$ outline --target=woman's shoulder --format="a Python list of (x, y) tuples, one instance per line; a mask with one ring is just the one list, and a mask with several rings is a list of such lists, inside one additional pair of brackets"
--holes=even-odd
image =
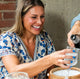
[(43, 38), (44, 40), (48, 41), (52, 41), (51, 37), (50, 36), (47, 31), (43, 30), (40, 35), (41, 39)]
[(0, 36), (0, 39), (8, 39), (6, 38), (10, 39), (14, 38), (15, 36), (15, 39), (17, 35), (15, 34), (17, 33), (11, 32), (4, 32), (6, 33), (2, 33)]
[(10, 46), (14, 47), (14, 44), (16, 46), (19, 42), (19, 40), (17, 36), (14, 32), (4, 32), (6, 33), (2, 33), (0, 36), (0, 46), (4, 46), (7, 47), (5, 46), (12, 47)]
[(46, 30), (42, 30), (40, 34), (40, 35), (44, 37), (47, 36), (48, 36), (48, 32)]

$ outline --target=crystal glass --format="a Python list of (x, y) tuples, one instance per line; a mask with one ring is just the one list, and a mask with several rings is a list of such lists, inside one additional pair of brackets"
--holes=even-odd
[(27, 73), (23, 72), (15, 72), (11, 73), (8, 73), (10, 74), (6, 75), (5, 79), (30, 79)]
[[(73, 56), (73, 59), (63, 59), (66, 60), (71, 61), (71, 63), (66, 65), (70, 65), (71, 67), (77, 64), (78, 60), (78, 54), (80, 50), (80, 49), (76, 48), (73, 48), (69, 46), (67, 46), (67, 49), (72, 49), (73, 53), (68, 53), (65, 55)], [(69, 73), (69, 72), (71, 68), (70, 68), (68, 69), (67, 70), (67, 76), (66, 74), (65, 79), (68, 79)]]
[(68, 53), (65, 55), (73, 56), (73, 59), (66, 59), (64, 60), (68, 60), (72, 62), (70, 64), (66, 64), (72, 66), (73, 66), (77, 64), (78, 60), (78, 54), (80, 50), (80, 49), (76, 48), (73, 48), (69, 46), (67, 46), (67, 49), (72, 49), (73, 53)]
[(2, 78), (2, 73), (0, 71), (0, 78)]

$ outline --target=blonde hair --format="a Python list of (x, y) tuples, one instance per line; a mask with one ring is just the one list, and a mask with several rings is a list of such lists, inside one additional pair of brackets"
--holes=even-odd
[(28, 10), (34, 6), (38, 5), (43, 7), (44, 9), (44, 5), (41, 0), (18, 0), (17, 7), (16, 11), (15, 22), (12, 28), (9, 30), (8, 31), (14, 32), (21, 37), (23, 35), (24, 31), (25, 30), (23, 25), (22, 18), (28, 11)]

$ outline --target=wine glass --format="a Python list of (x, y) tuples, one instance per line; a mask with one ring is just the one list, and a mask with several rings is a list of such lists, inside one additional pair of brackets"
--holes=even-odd
[(2, 78), (2, 73), (0, 71), (0, 79)]
[(13, 73), (8, 73), (10, 74), (6, 75), (5, 79), (29, 79), (29, 77), (27, 73), (23, 72), (11, 72)]
[[(71, 63), (70, 64), (66, 64), (72, 67), (73, 66), (77, 64), (78, 60), (78, 53), (80, 49), (76, 48), (73, 48), (69, 46), (67, 46), (67, 49), (72, 49), (73, 51), (73, 53), (66, 53), (66, 55), (73, 56), (73, 59), (66, 59), (64, 60), (71, 61)], [(71, 68), (67, 69), (67, 71), (68, 72), (66, 76), (65, 75), (65, 79), (68, 79), (69, 72)]]

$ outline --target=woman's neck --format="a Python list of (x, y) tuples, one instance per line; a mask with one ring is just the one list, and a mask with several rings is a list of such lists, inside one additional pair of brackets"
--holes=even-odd
[(25, 41), (29, 44), (34, 42), (36, 39), (36, 35), (31, 34), (27, 33), (23, 33), (25, 34), (21, 37), (23, 41)]

